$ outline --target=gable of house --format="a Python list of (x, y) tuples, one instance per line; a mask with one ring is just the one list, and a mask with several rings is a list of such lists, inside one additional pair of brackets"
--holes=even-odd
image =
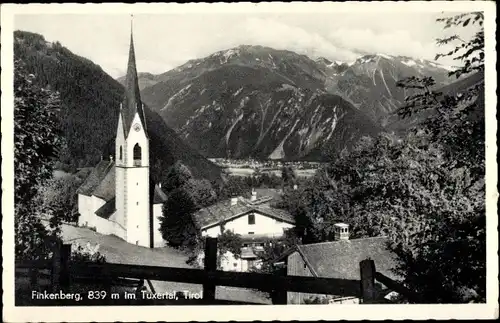
[(287, 211), (275, 208), (268, 203), (260, 203), (256, 204), (241, 197), (239, 197), (234, 205), (230, 200), (222, 201), (211, 206), (202, 209), (195, 213), (193, 218), (199, 229), (206, 230), (218, 226), (225, 225), (230, 222), (235, 221), (250, 214), (257, 214), (261, 216), (268, 217), (274, 220), (281, 221), (292, 225), (296, 224), (294, 218)]

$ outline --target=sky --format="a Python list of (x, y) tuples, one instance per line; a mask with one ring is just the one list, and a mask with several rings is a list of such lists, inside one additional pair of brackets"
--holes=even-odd
[[(181, 14), (135, 14), (133, 18), (133, 29), (138, 71), (159, 74), (176, 67), (191, 59), (205, 57), (217, 51), (231, 48), (242, 44), (267, 46), (277, 49), (286, 49), (315, 58), (322, 56), (332, 60), (349, 62), (364, 54), (377, 54), (402, 55), (433, 60), (436, 53), (444, 51), (435, 42), (436, 38), (441, 38), (453, 32), (437, 22), (436, 18), (448, 15), (435, 12), (402, 12), (319, 13), (198, 13), (194, 12)], [(74, 53), (87, 58), (99, 65), (112, 77), (117, 78), (125, 73), (130, 36), (131, 15), (123, 14), (18, 14), (14, 20), (14, 29), (40, 33), (49, 41), (58, 41)], [(439, 60), (441, 64), (452, 65), (453, 61)]]

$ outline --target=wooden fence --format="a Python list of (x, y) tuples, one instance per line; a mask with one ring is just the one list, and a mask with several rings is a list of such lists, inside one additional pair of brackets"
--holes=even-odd
[(151, 292), (156, 293), (151, 281), (165, 281), (198, 284), (203, 286), (203, 298), (190, 303), (213, 304), (227, 304), (232, 302), (217, 300), (215, 296), (216, 286), (224, 286), (254, 289), (270, 293), (273, 304), (287, 304), (287, 292), (299, 292), (303, 293), (335, 295), (341, 297), (358, 297), (362, 303), (376, 303), (376, 294), (375, 279), (389, 288), (414, 300), (419, 298), (399, 284), (375, 270), (374, 260), (363, 260), (360, 264), (360, 280), (354, 280), (296, 276), (286, 276), (286, 268), (280, 270), (275, 274), (266, 274), (242, 272), (228, 272), (217, 270), (217, 238), (207, 238), (205, 249), (204, 269), (179, 268), (109, 263), (75, 262), (69, 261), (71, 253), (71, 244), (59, 245), (54, 251), (52, 261), (30, 261), (16, 262), (16, 274), (27, 269), (31, 286), (36, 286), (40, 270), (49, 270), (51, 291), (55, 293), (62, 291), (68, 291), (72, 283), (102, 284), (105, 291), (110, 291), (112, 286), (116, 285), (133, 287), (139, 289), (147, 283)]

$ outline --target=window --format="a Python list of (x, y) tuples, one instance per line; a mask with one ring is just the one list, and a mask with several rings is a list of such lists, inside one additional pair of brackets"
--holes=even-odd
[(137, 228), (139, 228), (138, 224), (136, 227)]
[(136, 202), (136, 205), (139, 205), (139, 202)]
[(254, 225), (255, 223), (255, 214), (251, 213), (253, 214), (249, 214), (248, 219), (248, 224), (250, 225)]
[(236, 262), (232, 264), (234, 265), (232, 266), (237, 267), (237, 263)]
[(138, 143), (136, 143), (133, 149), (133, 152), (134, 166), (141, 166), (142, 152), (142, 150)]
[(123, 156), (123, 151), (122, 146), (120, 146), (119, 151), (119, 160), (122, 160)]

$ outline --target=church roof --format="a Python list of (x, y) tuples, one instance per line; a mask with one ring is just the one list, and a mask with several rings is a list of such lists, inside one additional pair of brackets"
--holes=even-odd
[[(96, 188), (93, 193), (93, 195), (102, 199), (106, 201), (109, 201), (115, 197), (115, 167), (109, 167), (111, 168), (109, 170), (100, 183)], [(114, 166), (114, 162), (113, 165)]]
[(143, 109), (143, 105), (141, 100), (136, 65), (135, 52), (132, 31), (131, 29), (130, 47), (129, 50), (129, 55), (126, 78), (125, 81), (125, 94), (121, 110), (120, 112), (122, 117), (125, 137), (127, 137), (131, 127), (133, 119), (137, 112), (139, 116), (144, 130), (147, 136), (146, 120)]
[[(90, 173), (82, 185), (78, 188), (77, 193), (82, 194), (88, 196), (92, 196), (94, 192), (98, 187), (111, 169), (114, 169), (114, 161), (101, 160), (97, 165)], [(113, 194), (114, 196), (114, 191)]]
[(164, 203), (167, 199), (168, 197), (158, 185), (155, 185), (154, 190), (153, 204), (160, 204)]
[[(107, 202), (109, 202), (115, 198), (116, 193), (115, 170), (115, 163), (112, 161), (100, 161), (96, 167), (92, 170), (84, 182), (77, 191), (78, 194), (82, 194), (88, 196), (95, 196)], [(153, 204), (162, 204), (167, 200), (167, 196), (158, 185), (155, 185), (153, 194)]]
[(114, 197), (108, 201), (102, 206), (97, 210), (96, 210), (95, 214), (102, 218), (107, 219), (114, 213), (115, 213), (116, 209), (115, 201), (116, 201), (115, 197)]

